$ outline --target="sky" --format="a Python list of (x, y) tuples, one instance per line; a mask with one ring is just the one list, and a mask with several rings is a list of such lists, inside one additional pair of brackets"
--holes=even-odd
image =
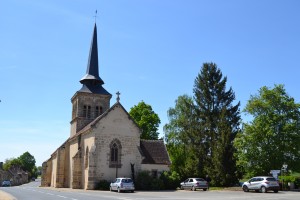
[[(159, 115), (161, 122), (159, 129), (160, 136), (163, 136), (163, 127), (168, 121), (167, 110), (175, 105), (175, 100), (181, 95), (193, 95), (194, 81), (204, 62), (215, 62), (227, 79), (227, 89), (232, 88), (236, 97), (235, 103), (240, 102), (242, 111), (251, 95), (258, 94), (258, 90), (263, 86), (272, 87), (276, 84), (284, 84), (287, 93), (300, 103), (299, 82), (300, 69), (299, 65), (300, 39), (300, 1), (296, 0), (166, 0), (7, 0), (0, 0), (0, 6), (0, 162), (10, 158), (16, 158), (27, 151), (35, 157), (37, 166), (41, 166), (51, 155), (70, 135), (71, 107), (71, 98), (81, 87), (79, 80), (85, 75), (94, 24), (96, 19), (98, 34), (99, 75), (105, 83), (104, 88), (113, 95), (111, 105), (116, 102), (116, 91), (120, 92), (121, 103), (128, 112), (135, 105), (142, 101), (152, 106), (153, 111)], [(247, 117), (242, 113), (242, 119), (247, 121)], [(97, 18), (94, 17), (97, 9)]]

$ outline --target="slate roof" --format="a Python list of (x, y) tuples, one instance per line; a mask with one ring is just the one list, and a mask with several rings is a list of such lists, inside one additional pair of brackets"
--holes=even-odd
[(111, 95), (110, 93), (105, 90), (102, 86), (105, 82), (100, 78), (99, 74), (98, 57), (97, 35), (97, 31), (96, 22), (95, 24), (90, 49), (88, 61), (86, 73), (80, 81), (83, 85), (79, 92), (91, 93), (98, 94)]
[(143, 155), (141, 155), (145, 157), (144, 158), (142, 161), (142, 164), (161, 164), (170, 165), (171, 163), (166, 147), (163, 141), (164, 140), (145, 140), (141, 139), (140, 143), (140, 147)]

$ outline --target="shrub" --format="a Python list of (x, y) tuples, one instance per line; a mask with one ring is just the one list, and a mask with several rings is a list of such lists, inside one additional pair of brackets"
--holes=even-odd
[(163, 183), (164, 189), (171, 189), (171, 190), (175, 189), (180, 186), (180, 181), (181, 183), (180, 177), (178, 173), (174, 171), (172, 172), (169, 171), (169, 172), (166, 171), (161, 174), (160, 179), (161, 179)]
[(150, 176), (148, 171), (142, 171), (138, 173), (136, 178), (135, 179), (135, 188), (138, 190), (151, 190), (151, 183), (153, 180), (154, 179)]
[(295, 189), (300, 189), (300, 177), (298, 177), (296, 178), (294, 184), (295, 182)]
[(110, 184), (111, 183), (106, 180), (102, 180), (100, 181), (99, 181), (96, 187), (97, 190), (107, 190), (105, 191), (109, 190)]
[(137, 190), (165, 190), (163, 189), (173, 190), (180, 186), (180, 177), (178, 173), (174, 171), (172, 172), (163, 172), (159, 178), (154, 178), (151, 176), (149, 171), (142, 171), (138, 173), (136, 178), (135, 181), (135, 186)]
[(161, 179), (153, 178), (152, 179), (150, 188), (152, 189), (150, 190), (161, 190), (165, 189), (163, 181)]

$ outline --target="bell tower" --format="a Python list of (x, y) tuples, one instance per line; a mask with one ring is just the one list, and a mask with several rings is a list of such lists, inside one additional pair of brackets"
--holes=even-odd
[(103, 88), (104, 81), (99, 77), (98, 57), (97, 36), (97, 28), (95, 23), (91, 44), (89, 55), (87, 68), (86, 73), (80, 81), (82, 88), (75, 93), (71, 100), (72, 104), (72, 113), (71, 128), (71, 132), (70, 137), (71, 137), (81, 130), (108, 109), (110, 108), (110, 100), (112, 95)]

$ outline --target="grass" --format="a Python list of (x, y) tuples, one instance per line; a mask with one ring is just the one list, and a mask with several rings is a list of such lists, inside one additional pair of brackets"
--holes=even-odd
[(209, 187), (209, 190), (223, 190), (225, 188), (223, 187)]

